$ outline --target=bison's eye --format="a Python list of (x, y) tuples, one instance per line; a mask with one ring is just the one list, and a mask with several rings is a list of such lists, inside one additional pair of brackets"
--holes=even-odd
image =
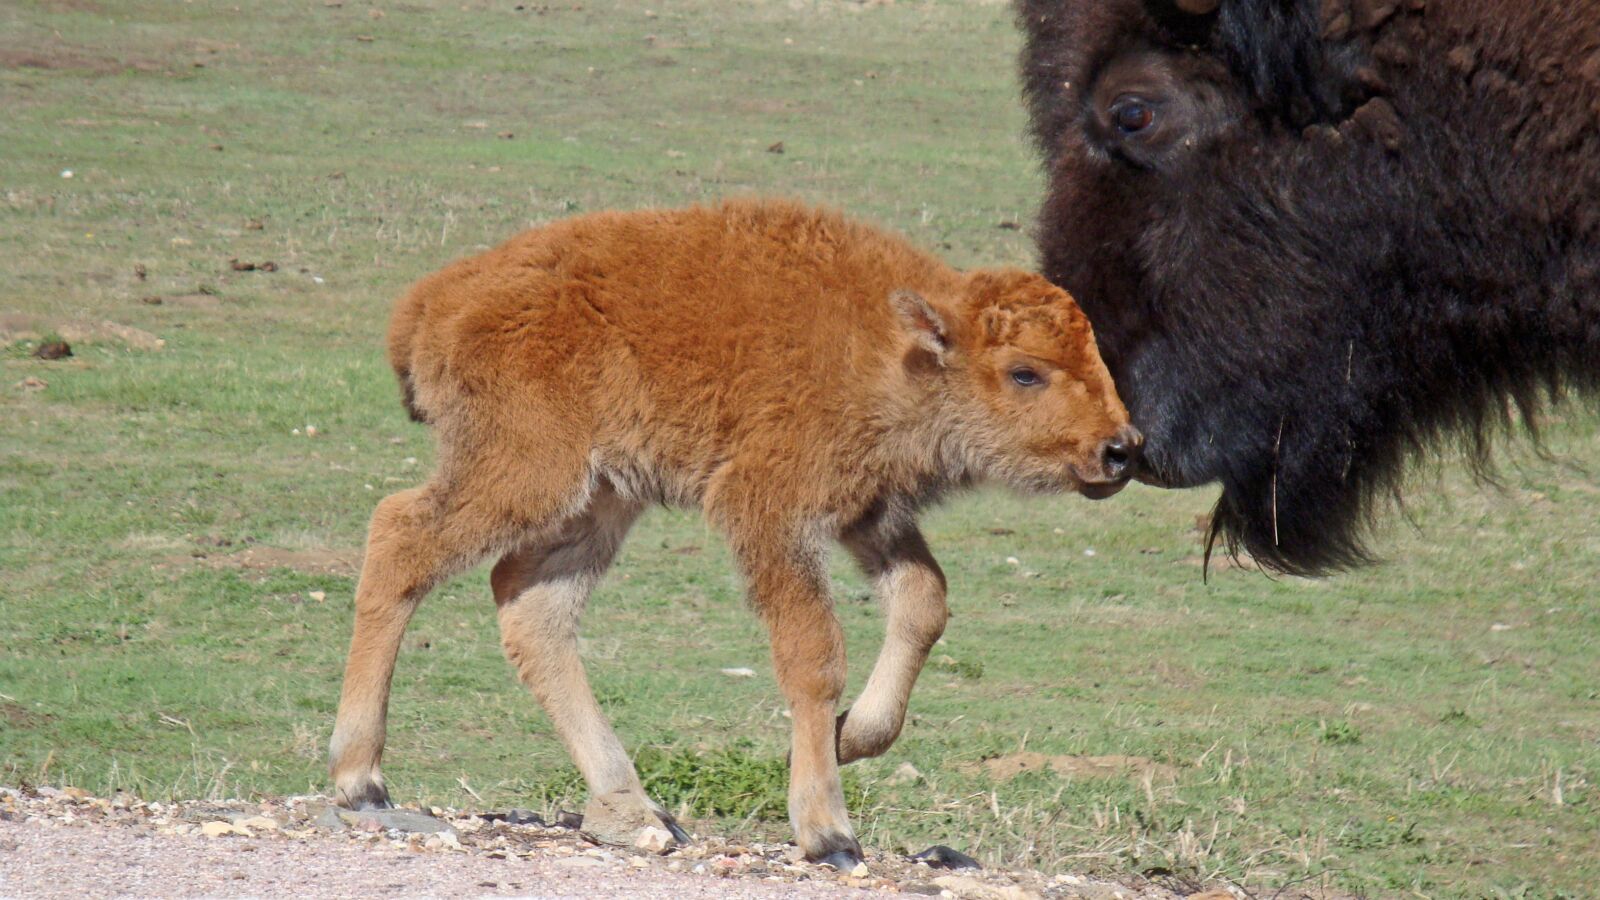
[(1144, 131), (1154, 123), (1156, 115), (1154, 106), (1137, 96), (1124, 96), (1115, 101), (1110, 110), (1110, 119), (1119, 132), (1125, 135), (1132, 135)]
[(1011, 370), (1009, 374), (1014, 383), (1023, 387), (1031, 387), (1041, 383), (1040, 376), (1032, 369), (1024, 367), (1020, 367)]

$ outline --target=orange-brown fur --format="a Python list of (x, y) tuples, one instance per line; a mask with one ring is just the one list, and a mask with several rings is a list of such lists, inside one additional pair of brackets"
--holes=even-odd
[[(990, 477), (1029, 490), (1113, 491), (1126, 477), (1108, 446), (1138, 447), (1088, 325), (1070, 297), (1038, 276), (1017, 271), (957, 272), (898, 238), (830, 213), (782, 201), (747, 200), (688, 210), (598, 213), (538, 228), (424, 279), (396, 306), (388, 351), (414, 413), (434, 425), (439, 443), (438, 470), (425, 486), (385, 498), (374, 515), (331, 758), (340, 799), (351, 806), (387, 802), (379, 771), (388, 688), (402, 631), (417, 603), (438, 580), (494, 552), (503, 555), (491, 578), (508, 656), (539, 699), (595, 794), (628, 789), (648, 804), (631, 764), (595, 704), (576, 652), (576, 628), (584, 603), (643, 506), (654, 501), (699, 506), (725, 533), (748, 582), (753, 606), (771, 629), (774, 666), (794, 719), (790, 811), (798, 841), (811, 859), (860, 854), (844, 810), (837, 765), (884, 751), (899, 733), (912, 683), (946, 622), (945, 581), (915, 526), (915, 512), (946, 490)], [(842, 542), (874, 581), (888, 613), (888, 639), (859, 702), (835, 723), (845, 670), (842, 635), (826, 589), (825, 553), (831, 541)], [(1019, 367), (1040, 377), (1034, 386), (1016, 382)]]

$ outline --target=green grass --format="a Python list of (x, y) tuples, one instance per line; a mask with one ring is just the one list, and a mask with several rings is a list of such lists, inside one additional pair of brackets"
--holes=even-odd
[[(0, 327), (45, 335), (111, 320), (165, 340), (152, 350), (92, 329), (68, 361), (34, 361), (26, 338), (0, 351), (0, 778), (187, 796), (319, 791), (355, 588), (349, 565), (376, 499), (422, 478), (432, 453), (426, 430), (406, 422), (380, 352), (387, 305), (413, 278), (528, 225), (586, 209), (694, 202), (757, 189), (832, 203), (908, 233), (958, 264), (1031, 262), (1025, 231), (1042, 184), (1025, 142), (1012, 68), (1017, 41), (1005, 6), (969, 2), (665, 4), (410, 3), (21, 1), (0, 5)], [(863, 838), (884, 848), (950, 842), (991, 861), (1107, 873), (1162, 871), (1276, 887), (1440, 896), (1588, 896), (1600, 872), (1600, 608), (1594, 601), (1600, 426), (1573, 408), (1548, 426), (1549, 461), (1511, 444), (1500, 486), (1476, 486), (1453, 468), (1418, 480), (1409, 515), (1384, 532), (1385, 565), (1327, 581), (1272, 579), (1233, 569), (1201, 582), (1195, 521), (1212, 495), (1132, 489), (1107, 504), (980, 493), (930, 514), (926, 531), (949, 576), (955, 619), (913, 699), (913, 720), (888, 755), (850, 767), (851, 799)], [(693, 513), (657, 510), (642, 521), (585, 622), (585, 650), (596, 689), (656, 794), (713, 830), (781, 835), (786, 726), (758, 624), (746, 611), (724, 547)], [(576, 806), (582, 789), (546, 722), (502, 661), (482, 570), (441, 588), (418, 613), (399, 663), (386, 770), (397, 799), (459, 804)], [(999, 784), (966, 763), (1024, 748), (1049, 754), (1141, 756), (1175, 768), (1175, 780), (1023, 774)], [(858, 688), (882, 631), (861, 579), (840, 565), (838, 591)], [(890, 772), (909, 760), (925, 778), (891, 785)], [(278, 263), (276, 273), (232, 271), (233, 260)]]

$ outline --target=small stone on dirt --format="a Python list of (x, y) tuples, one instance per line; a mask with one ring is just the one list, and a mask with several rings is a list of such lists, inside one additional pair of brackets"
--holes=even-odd
[(395, 830), (407, 833), (447, 835), (452, 838), (456, 836), (456, 830), (448, 823), (419, 811), (403, 809), (353, 811), (329, 806), (315, 822), (318, 826), (338, 831), (354, 828), (361, 829), (365, 823), (375, 823), (381, 830)]
[(921, 772), (908, 761), (900, 764), (892, 774), (886, 778), (884, 784), (893, 786), (919, 783), (923, 777)]
[(238, 835), (249, 837), (254, 835), (246, 828), (240, 827), (226, 821), (211, 821), (201, 824), (201, 831), (205, 836), (214, 838), (230, 835)]
[(655, 827), (646, 827), (640, 831), (634, 841), (634, 846), (638, 849), (657, 854), (664, 854), (677, 845), (670, 832), (663, 828)]

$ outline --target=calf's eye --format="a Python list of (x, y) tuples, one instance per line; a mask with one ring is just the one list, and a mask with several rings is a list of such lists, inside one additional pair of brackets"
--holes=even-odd
[(1013, 382), (1022, 387), (1029, 387), (1037, 385), (1041, 383), (1040, 377), (1034, 370), (1027, 368), (1015, 368), (1009, 373)]
[(1147, 129), (1155, 122), (1155, 109), (1151, 104), (1138, 97), (1124, 97), (1118, 99), (1110, 109), (1110, 118), (1115, 127), (1124, 135), (1132, 135)]

